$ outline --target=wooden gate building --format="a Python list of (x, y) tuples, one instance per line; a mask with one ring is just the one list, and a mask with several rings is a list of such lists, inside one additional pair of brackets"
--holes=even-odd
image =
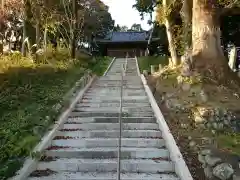
[(96, 39), (96, 43), (100, 46), (101, 50), (102, 51), (104, 56), (108, 56), (115, 57), (119, 58), (124, 57), (128, 54), (129, 57), (142, 56), (144, 56), (147, 46), (149, 35), (150, 34), (146, 31), (137, 32), (133, 31), (130, 31), (126, 32), (112, 32), (109, 34), (103, 39)]

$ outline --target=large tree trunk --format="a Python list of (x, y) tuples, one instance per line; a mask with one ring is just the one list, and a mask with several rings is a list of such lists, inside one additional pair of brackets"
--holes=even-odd
[(194, 1), (193, 2), (193, 7), (192, 28), (192, 33), (193, 53), (196, 55), (200, 53), (202, 58), (212, 59), (223, 58), (223, 52), (221, 48), (220, 39), (220, 28), (218, 20), (217, 9), (215, 6), (216, 2), (212, 1), (212, 4), (207, 1), (203, 0), (196, 0)]
[(48, 43), (47, 45), (48, 39), (48, 30), (47, 26), (45, 26), (44, 33), (44, 60), (47, 61), (47, 47)]
[(191, 45), (192, 41), (192, 11), (193, 1), (191, 0), (183, 0), (183, 4), (182, 6), (181, 13), (180, 13), (182, 17), (184, 32), (184, 34), (183, 35), (185, 44), (184, 45), (185, 51), (186, 51), (190, 48), (192, 44)]
[[(22, 52), (23, 56), (26, 56), (27, 54), (26, 43), (26, 39), (30, 37), (30, 17), (28, 17), (32, 14), (30, 14), (31, 10), (31, 5), (29, 0), (25, 0), (23, 1), (24, 3), (24, 13), (23, 28), (23, 32), (22, 47)], [(30, 38), (30, 40), (29, 43), (31, 40)], [(28, 50), (29, 52), (29, 49)]]
[(22, 51), (21, 49), (23, 56), (26, 56), (27, 52), (26, 51), (26, 46), (25, 41), (27, 37), (27, 31), (26, 27), (27, 29), (26, 25), (27, 27), (26, 23), (27, 24), (25, 19), (24, 18), (23, 25), (23, 31), (22, 46)]
[(40, 48), (40, 9), (39, 5), (37, 5), (36, 12), (37, 19), (36, 20), (36, 42), (37, 48)]
[[(170, 64), (168, 65), (174, 66), (178, 65), (178, 62), (176, 48), (174, 43), (173, 36), (171, 26), (171, 24), (168, 18), (166, 16), (165, 23), (166, 28), (166, 32), (168, 39), (169, 45), (169, 49), (171, 56), (171, 62), (169, 62)], [(168, 8), (167, 0), (163, 0), (163, 5), (165, 12)]]
[(71, 32), (72, 36), (71, 49), (71, 58), (74, 59), (75, 59), (76, 55), (76, 35), (77, 31), (76, 31), (77, 15), (77, 11), (76, 4), (77, 6), (76, 0), (74, 0), (72, 1), (73, 11), (73, 16), (74, 22), (72, 24), (73, 28), (72, 26), (72, 34)]
[(168, 19), (166, 19), (165, 22), (166, 29), (166, 33), (168, 38), (169, 45), (169, 49), (171, 56), (171, 62), (169, 62), (171, 66), (175, 66), (178, 65), (177, 54), (176, 49), (174, 44), (173, 35), (171, 29), (170, 23)]
[(217, 81), (225, 84), (228, 80), (234, 76), (231, 72), (226, 59), (225, 59), (223, 51), (221, 47), (220, 35), (221, 35), (217, 5), (217, 0), (212, 0), (211, 2), (204, 0), (194, 0), (193, 3), (192, 27), (192, 40), (193, 52), (192, 50), (193, 56), (193, 68), (199, 73), (206, 77)]

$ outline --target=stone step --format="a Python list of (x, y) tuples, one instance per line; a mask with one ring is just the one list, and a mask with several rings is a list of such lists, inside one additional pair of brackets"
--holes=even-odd
[[(50, 169), (57, 172), (61, 171), (76, 172), (116, 172), (117, 170), (117, 159), (74, 159), (60, 158), (50, 162), (40, 162), (38, 165), (37, 170), (43, 170)], [(161, 160), (156, 161), (151, 159), (132, 159), (126, 160), (126, 159), (121, 161), (121, 172), (142, 173), (166, 173), (173, 172), (174, 170), (173, 162)]]
[(90, 87), (96, 87), (94, 86), (101, 87), (106, 87), (110, 86), (111, 87), (112, 86), (119, 87), (119, 90), (121, 86), (125, 87), (126, 88), (130, 87), (129, 88), (133, 87), (137, 88), (136, 87), (140, 89), (142, 89), (143, 85), (141, 84), (135, 84), (131, 82), (128, 83), (122, 83), (124, 84), (118, 83), (110, 83), (106, 84), (108, 83), (103, 84), (105, 83), (94, 84)]
[[(104, 77), (100, 77), (98, 80), (98, 82), (102, 82), (113, 81), (121, 82), (122, 78), (121, 76), (102, 76)], [(128, 81), (132, 81), (140, 83), (142, 83), (141, 78), (138, 76), (124, 76), (123, 79), (124, 82)]]
[(111, 89), (116, 88), (114, 89), (119, 89), (120, 90), (122, 86), (123, 91), (124, 90), (132, 90), (130, 89), (137, 90), (144, 88), (143, 87), (142, 85), (134, 86), (127, 85), (129, 86), (122, 85), (124, 86), (117, 85), (119, 86), (113, 85), (94, 85), (90, 88), (99, 89), (104, 89), (102, 88), (109, 89), (107, 88)]
[[(85, 93), (84, 96), (86, 96), (91, 97), (89, 96), (95, 97), (93, 96), (101, 97), (118, 96), (119, 98), (120, 94), (120, 90), (119, 92), (99, 92), (89, 93)], [(123, 92), (123, 96), (141, 96), (145, 97), (143, 96), (147, 97), (146, 96), (145, 92), (140, 92), (142, 93), (136, 92)]]
[[(103, 148), (82, 148), (62, 147), (50, 147), (45, 151), (45, 155), (48, 156), (63, 158), (83, 158), (90, 159), (88, 158), (96, 159), (118, 158), (118, 148), (111, 147)], [(121, 150), (121, 159), (140, 159), (145, 158), (147, 159), (159, 157), (157, 158), (169, 158), (169, 152), (167, 149), (163, 148), (150, 148), (122, 147)]]
[[(89, 107), (90, 109), (90, 107), (94, 108), (105, 107), (119, 107), (120, 105), (119, 101), (118, 103), (90, 103), (76, 104), (76, 106), (74, 107), (80, 108), (85, 107)], [(151, 108), (151, 105), (148, 103), (137, 103), (139, 104), (133, 103), (126, 103), (122, 102), (122, 107), (127, 107), (132, 108), (130, 107), (141, 108)]]
[[(117, 178), (117, 173), (115, 172), (69, 172), (59, 171), (61, 172), (56, 172), (49, 175), (50, 176), (34, 177), (30, 177), (26, 180), (116, 180)], [(162, 173), (155, 173), (157, 174), (151, 173), (121, 173), (121, 180), (180, 180), (176, 175), (167, 173), (166, 174)]]
[[(102, 89), (109, 90), (120, 90), (120, 86), (106, 86), (100, 87), (102, 86), (95, 86), (95, 88), (93, 84), (89, 89), (90, 90), (104, 90)], [(139, 86), (132, 87), (126, 86), (128, 87), (124, 86), (123, 85), (123, 89), (126, 90), (139, 90), (143, 89), (143, 86), (139, 88)]]
[[(108, 81), (109, 80), (113, 80), (111, 79), (116, 80), (114, 79), (118, 80), (121, 80), (121, 77), (120, 77), (116, 75), (114, 76), (115, 75), (111, 76), (105, 76), (99, 77), (99, 80)], [(134, 76), (125, 76), (122, 78), (126, 79), (135, 79), (141, 81), (141, 78), (137, 76), (133, 75)]]
[(123, 79), (123, 81), (121, 79), (121, 77), (120, 77), (116, 79), (117, 78), (113, 79), (115, 78), (111, 79), (105, 79), (107, 80), (101, 79), (99, 79), (95, 82), (98, 84), (119, 84), (119, 85), (123, 82), (123, 84), (127, 84), (136, 85), (142, 84), (142, 82), (140, 78), (138, 77), (134, 78), (130, 78), (126, 76), (124, 76)]
[[(120, 96), (115, 97), (114, 99), (109, 97), (108, 96), (95, 98), (96, 97), (88, 97), (86, 96), (79, 100), (79, 103), (90, 103), (94, 104), (101, 103), (118, 103), (119, 105), (120, 101)], [(125, 97), (127, 96), (123, 97), (122, 98), (122, 103), (125, 104), (131, 103), (140, 104), (149, 104), (149, 101), (146, 99), (130, 99), (128, 95), (128, 98)]]
[[(120, 92), (120, 88), (110, 89), (106, 89), (102, 88), (104, 89), (99, 90), (101, 89), (95, 90), (97, 89), (90, 89), (87, 91), (85, 92), (88, 93), (94, 93), (92, 92), (97, 93), (103, 93), (107, 92), (105, 93), (112, 92)], [(139, 90), (135, 90), (134, 92), (140, 93), (144, 93), (146, 92), (142, 89), (137, 89)], [(132, 92), (132, 90), (130, 89), (124, 89), (123, 93), (124, 92), (125, 93)]]
[[(118, 100), (108, 100), (110, 99), (104, 100), (95, 100), (90, 98), (86, 99), (88, 98), (84, 98), (80, 100), (79, 101), (77, 104), (77, 105), (81, 104), (80, 105), (90, 104), (89, 103), (93, 104), (108, 103), (118, 103), (119, 105), (120, 101), (120, 97)], [(135, 102), (131, 102), (129, 103), (133, 103)], [(146, 103), (145, 101), (144, 103)]]
[[(112, 96), (115, 95), (113, 96), (117, 96), (119, 97), (121, 93), (119, 92), (121, 91), (116, 92), (115, 90), (115, 92), (111, 91), (113, 92), (107, 91), (109, 92), (96, 92), (86, 93), (83, 95), (88, 96), (98, 96), (96, 97), (100, 96), (102, 97), (109, 96), (107, 97)], [(145, 92), (142, 92), (138, 93), (140, 92), (136, 92), (132, 91), (134, 92), (123, 92), (123, 96), (143, 96), (147, 97), (146, 96)]]
[[(80, 124), (79, 128), (82, 130), (102, 130), (119, 130), (119, 124), (117, 123), (82, 123), (84, 124)], [(123, 123), (122, 125), (122, 129), (125, 130), (159, 130), (159, 125), (156, 123)], [(77, 124), (64, 124), (63, 127), (65, 129), (70, 129), (74, 128), (77, 129)]]
[[(88, 148), (107, 147), (118, 147), (118, 138), (85, 138), (81, 139), (57, 139), (52, 141), (51, 146), (65, 146), (79, 148)], [(163, 139), (153, 139), (135, 138), (122, 138), (122, 139), (121, 143), (122, 147), (138, 147), (136, 148), (147, 147), (153, 148), (155, 147), (157, 148), (164, 147), (165, 144)], [(66, 136), (63, 137), (59, 136), (59, 138), (65, 138)]]
[[(97, 108), (79, 108), (75, 107), (72, 112), (84, 112), (99, 113), (116, 113), (120, 112), (120, 109), (116, 107), (109, 108), (103, 107), (99, 108), (101, 107)], [(127, 111), (122, 109), (122, 113), (123, 112), (127, 113)]]
[[(119, 107), (110, 107), (112, 108), (106, 107), (90, 108), (84, 107), (86, 108), (79, 108), (75, 107), (73, 111), (74, 112), (93, 112), (95, 113), (100, 112), (102, 113), (107, 112), (111, 112), (116, 113), (120, 112), (120, 111)], [(131, 114), (134, 113), (143, 114), (147, 113), (148, 114), (152, 114), (153, 112), (151, 108), (134, 108), (126, 107), (122, 107), (122, 112)]]
[[(102, 96), (91, 96), (85, 95), (84, 94), (83, 99), (99, 100), (118, 100), (120, 99), (119, 95), (118, 97), (108, 96), (100, 97)], [(145, 101), (143, 100), (147, 101), (148, 99), (148, 97), (146, 96), (123, 96), (123, 99), (127, 101), (127, 100), (132, 101), (138, 101), (136, 100), (141, 101)]]
[[(72, 124), (79, 123), (117, 123), (119, 122), (119, 118), (117, 117), (103, 117), (87, 118), (82, 118), (76, 117), (74, 118), (68, 118), (67, 123), (74, 123)], [(149, 118), (145, 117), (126, 117), (122, 118), (122, 123), (156, 123), (156, 118), (152, 117)]]
[[(72, 124), (65, 124), (63, 129), (57, 132), (57, 136), (63, 136), (81, 138), (118, 138), (119, 136), (119, 130), (99, 130), (83, 131), (78, 129), (82, 127), (82, 126), (78, 124), (75, 125), (75, 126)], [(161, 131), (157, 130), (123, 130), (122, 133), (122, 137), (125, 138), (161, 138)]]
[[(115, 90), (116, 91), (120, 91), (121, 88), (119, 87), (114, 87), (110, 88), (112, 87), (108, 88), (102, 88), (100, 91), (99, 89), (101, 88), (99, 88), (95, 89), (96, 88), (91, 88), (91, 87), (86, 91), (89, 92), (94, 92), (98, 91), (98, 90), (101, 92)], [(136, 92), (142, 92), (145, 90), (141, 88), (142, 89), (136, 89)], [(131, 89), (126, 89), (125, 87), (124, 91), (127, 92), (131, 92)]]
[[(97, 94), (84, 94), (83, 98), (92, 99), (99, 100), (97, 99), (104, 100), (119, 100), (120, 98), (120, 93), (115, 93), (103, 94), (99, 94), (95, 93)], [(141, 95), (134, 93), (135, 94), (130, 95), (132, 94), (123, 94), (122, 99), (125, 100), (131, 100), (133, 96), (134, 97), (138, 100), (145, 100), (147, 99), (145, 95)]]
[[(84, 98), (80, 100), (80, 103), (94, 103), (92, 104), (97, 103), (118, 103), (120, 102), (120, 98), (118, 99), (110, 100), (112, 99), (102, 99), (104, 100), (98, 99), (94, 99), (88, 98), (90, 99)], [(124, 99), (123, 103), (133, 103), (140, 104), (144, 103), (149, 104), (149, 102), (146, 98), (146, 100), (135, 100), (137, 99), (133, 100), (135, 99), (128, 100)]]
[[(105, 85), (99, 84), (95, 84), (90, 87), (95, 89), (96, 88), (114, 88), (118, 87), (119, 89), (120, 85), (116, 86), (118, 85)], [(139, 85), (133, 86), (135, 85), (131, 85), (125, 86), (124, 84), (123, 89), (142, 89), (143, 87), (143, 85)]]
[(100, 84), (121, 84), (121, 82), (126, 83), (133, 83), (133, 85), (136, 84), (142, 84), (141, 78), (137, 76), (123, 76), (123, 81), (121, 76), (114, 76), (116, 77), (111, 77), (107, 79), (101, 79), (101, 78), (95, 81), (95, 83)]
[[(119, 115), (119, 113), (117, 112), (80, 112), (72, 111), (69, 115), (69, 117), (118, 117)], [(124, 116), (123, 114), (122, 116)]]
[[(107, 99), (108, 101), (108, 103), (116, 103), (120, 104), (120, 98), (119, 96), (115, 96), (116, 99), (112, 100), (107, 96), (103, 97), (93, 98), (94, 97), (89, 97), (85, 96), (84, 99), (81, 100), (80, 103), (90, 103), (95, 104), (95, 103), (97, 104), (98, 102), (102, 104), (102, 103), (106, 103)], [(122, 99), (122, 104), (126, 104), (131, 103), (131, 100), (127, 100), (124, 96)], [(138, 100), (134, 102), (136, 102), (136, 104), (138, 104), (149, 103), (143, 100)]]
[[(79, 112), (74, 111), (70, 113), (69, 117), (119, 117), (119, 113), (109, 112), (80, 112)], [(136, 112), (137, 113), (131, 112), (131, 114), (123, 112), (122, 117), (154, 117), (154, 113), (152, 112), (140, 112), (142, 113)]]
[(117, 85), (94, 85), (90, 88), (98, 89), (100, 88), (103, 89), (104, 88), (109, 89), (107, 88), (111, 89), (109, 88), (113, 89), (112, 88), (120, 89), (122, 87), (123, 90), (127, 90), (125, 89), (129, 90), (134, 89), (138, 90), (143, 88), (143, 85), (135, 85), (137, 86), (131, 85), (126, 85), (128, 86), (124, 85), (123, 86)]
[[(93, 106), (92, 107), (96, 106), (98, 107), (102, 105), (103, 107), (106, 106), (110, 105), (108, 106), (115, 105), (113, 106), (120, 105), (120, 102), (118, 101), (114, 101), (112, 102), (107, 102), (91, 103), (92, 102), (81, 104), (77, 103), (76, 106), (81, 107), (81, 106), (85, 107), (89, 106), (89, 107)], [(150, 103), (148, 102), (139, 103), (138, 101), (138, 103), (134, 102), (127, 102), (123, 101), (122, 104), (122, 106), (129, 107), (127, 106), (132, 107), (151, 107)]]

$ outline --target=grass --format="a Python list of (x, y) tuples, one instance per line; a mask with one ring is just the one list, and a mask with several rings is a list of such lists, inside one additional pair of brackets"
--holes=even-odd
[(142, 57), (138, 58), (139, 67), (141, 74), (143, 71), (144, 70), (148, 70), (150, 73), (151, 67), (151, 65), (154, 65), (159, 66), (157, 65), (162, 64), (162, 66), (168, 65), (168, 58), (165, 56), (160, 56), (156, 57), (154, 56), (151, 56), (147, 57)]
[(226, 132), (222, 134), (219, 134), (216, 138), (218, 145), (219, 148), (230, 152), (239, 156), (240, 156), (240, 134), (238, 133), (228, 132)]
[(0, 138), (0, 179), (4, 180), (14, 175), (17, 169), (19, 169), (25, 159), (46, 132), (48, 128), (56, 119), (59, 112), (52, 107), (61, 101), (61, 99), (65, 94), (75, 83), (83, 75), (85, 70), (90, 69), (96, 74), (101, 75), (107, 67), (110, 61), (110, 59), (106, 57), (102, 58), (97, 58), (97, 61), (93, 61), (88, 57), (81, 57), (77, 60), (73, 61), (69, 60), (68, 54), (63, 51), (61, 51), (51, 57), (47, 57), (53, 61), (52, 65), (40, 63), (32, 63), (29, 58), (25, 58), (18, 54), (0, 57)]
[(96, 57), (94, 61), (93, 59), (93, 62), (88, 64), (87, 68), (92, 70), (95, 74), (99, 76), (103, 75), (108, 66), (111, 62), (112, 59), (108, 57)]

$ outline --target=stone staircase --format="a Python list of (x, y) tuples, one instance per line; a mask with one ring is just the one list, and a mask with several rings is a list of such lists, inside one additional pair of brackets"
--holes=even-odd
[(119, 117), (121, 74), (123, 64), (126, 68), (123, 84), (123, 97), (122, 108), (123, 112), (122, 125), (121, 172), (121, 180), (181, 180), (176, 174), (174, 164), (171, 160), (169, 151), (166, 146), (152, 109), (140, 78), (135, 59), (116, 59), (106, 75), (95, 81), (76, 105), (74, 109), (67, 120), (58, 131), (50, 146), (46, 149), (44, 159), (38, 162), (37, 169), (28, 178), (28, 180), (117, 180), (118, 143), (119, 131), (118, 115)]

